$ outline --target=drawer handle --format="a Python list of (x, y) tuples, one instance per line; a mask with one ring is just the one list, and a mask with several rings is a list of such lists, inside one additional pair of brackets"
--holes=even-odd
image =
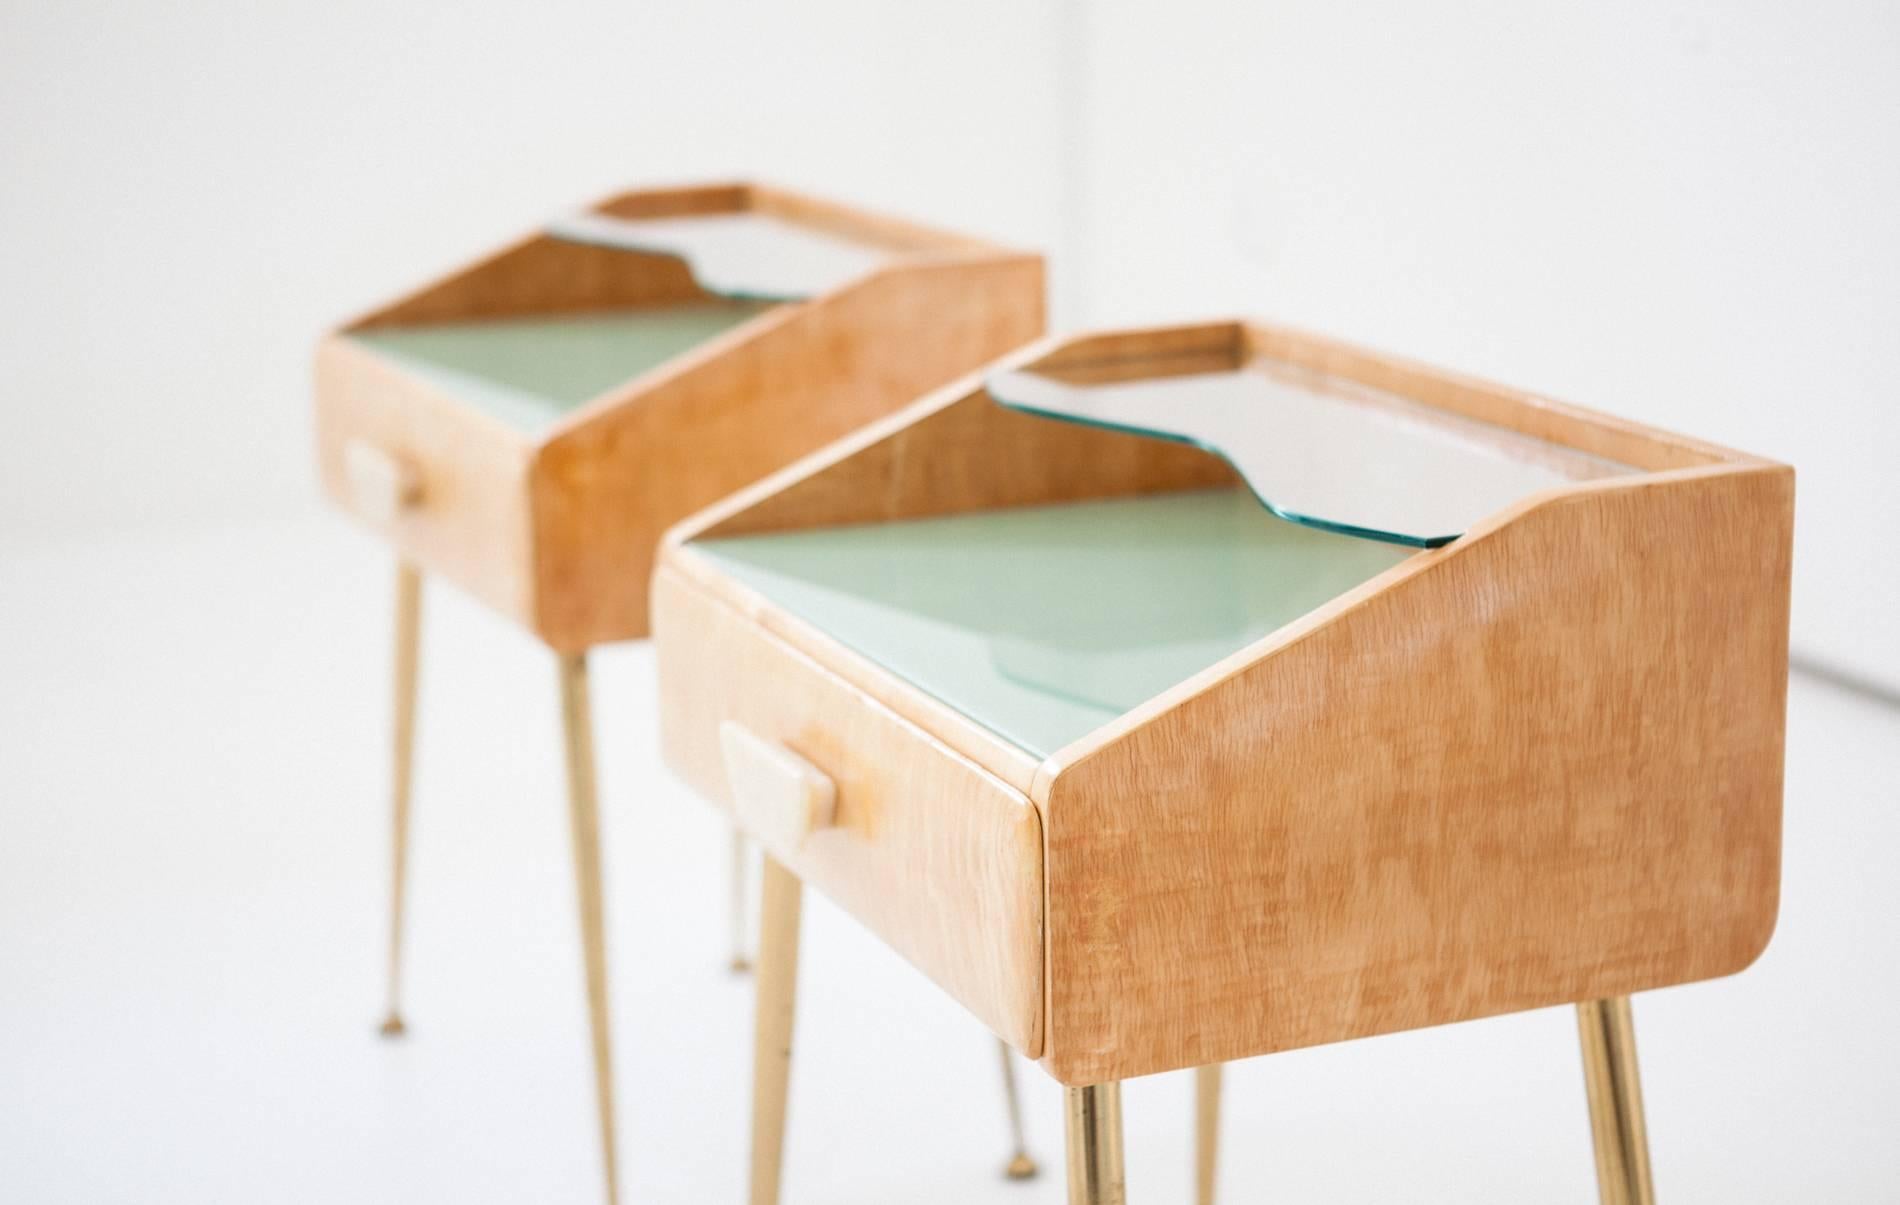
[(421, 501), (422, 487), (420, 476), (414, 466), (400, 456), (361, 440), (350, 440), (343, 449), (344, 473), (350, 495), (358, 510), (376, 522), (388, 523)]
[(813, 832), (833, 824), (837, 791), (832, 779), (806, 760), (776, 742), (765, 740), (738, 723), (726, 721), (719, 728), (723, 757), (735, 809), (741, 825), (770, 850), (784, 854), (794, 853)]

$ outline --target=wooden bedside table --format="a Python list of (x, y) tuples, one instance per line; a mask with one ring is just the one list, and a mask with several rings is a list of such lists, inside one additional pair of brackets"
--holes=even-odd
[(390, 542), (398, 557), (393, 768), (394, 852), (387, 1034), (400, 1034), (399, 984), (422, 574), (440, 575), (512, 619), (556, 653), (607, 1196), (617, 1197), (598, 825), (586, 654), (592, 645), (646, 636), (649, 570), (660, 533), (686, 515), (1041, 333), (1044, 322), (1041, 257), (762, 186), (741, 184), (623, 193), (501, 249), (463, 271), (350, 322), (322, 340), (316, 355), (316, 420), (321, 477), (332, 500)]
[[(1766, 946), (1777, 912), (1793, 473), (1785, 466), (1411, 363), (1271, 327), (1228, 323), (1046, 341), (877, 423), (697, 516), (668, 535), (653, 586), (667, 760), (766, 846), (754, 1124), (754, 1205), (777, 1199), (802, 882), (829, 895), (1067, 1088), (1070, 1200), (1123, 1201), (1118, 1081), (1135, 1076), (1556, 1004), (1577, 1005), (1602, 1199), (1652, 1198), (1628, 995), (1742, 970)], [(1202, 1075), (1199, 1199), (1211, 1199), (1217, 1079)]]

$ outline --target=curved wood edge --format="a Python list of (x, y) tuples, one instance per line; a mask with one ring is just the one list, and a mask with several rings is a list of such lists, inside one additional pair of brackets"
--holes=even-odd
[(1793, 470), (1752, 462), (1580, 483), (1523, 502), (1447, 548), (1418, 556), (1047, 759), (1030, 793), (1044, 813), (1049, 964), (1046, 1068), (1063, 1083), (1088, 1083), (1720, 976), (1742, 969), (1765, 948), (1778, 906)]

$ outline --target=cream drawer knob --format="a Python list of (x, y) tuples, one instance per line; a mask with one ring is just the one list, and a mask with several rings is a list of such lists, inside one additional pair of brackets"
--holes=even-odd
[(766, 740), (734, 721), (725, 721), (720, 728), (723, 759), (739, 823), (770, 850), (788, 854), (797, 850), (810, 834), (833, 823), (837, 791), (831, 778), (801, 757), (776, 742)]
[(396, 454), (361, 440), (350, 440), (343, 449), (343, 468), (350, 496), (359, 512), (378, 522), (390, 523), (403, 511), (417, 504), (422, 496), (421, 478), (414, 466)]

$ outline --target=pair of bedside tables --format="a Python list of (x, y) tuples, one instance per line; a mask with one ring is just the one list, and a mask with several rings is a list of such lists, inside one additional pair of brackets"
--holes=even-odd
[(1123, 1201), (1118, 1082), (1158, 1071), (1197, 1068), (1197, 1197), (1212, 1200), (1221, 1063), (1258, 1054), (1556, 1004), (1577, 1005), (1600, 1190), (1606, 1203), (1652, 1199), (1628, 995), (1740, 970), (1765, 946), (1777, 909), (1792, 476), (1785, 466), (1291, 331), (1231, 323), (1040, 341), (1041, 260), (766, 189), (738, 186), (623, 195), (337, 333), (319, 353), (319, 440), (330, 492), (393, 541), (399, 556), (392, 1021), (401, 918), (418, 572), (443, 575), (526, 625), (559, 655), (582, 924), (609, 1195), (615, 1191), (605, 974), (585, 649), (652, 633), (658, 648), (666, 761), (764, 847), (753, 1112), (753, 1205), (778, 1200), (803, 884), (822, 890), (1066, 1088), (1070, 1200)]

